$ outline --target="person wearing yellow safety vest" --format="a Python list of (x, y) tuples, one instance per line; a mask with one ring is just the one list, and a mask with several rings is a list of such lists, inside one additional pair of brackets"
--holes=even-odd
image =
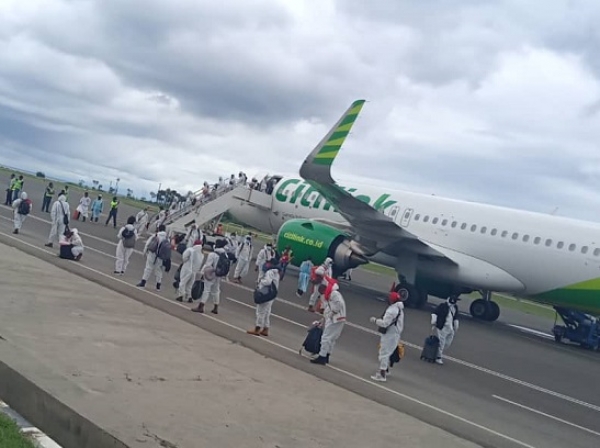
[(117, 198), (118, 197), (113, 197), (113, 199), (110, 204), (110, 209), (108, 217), (106, 221), (105, 226), (107, 226), (112, 217), (113, 221), (113, 225), (116, 229), (117, 225), (117, 220), (116, 222), (117, 217), (118, 207), (120, 203)]
[(12, 197), (13, 195), (12, 190), (16, 177), (14, 173), (10, 175), (10, 177), (6, 191), (6, 197), (4, 206), (5, 205), (10, 206), (12, 202)]
[(53, 197), (55, 193), (54, 187), (52, 182), (50, 182), (46, 188), (43, 199), (42, 207), (42, 211), (48, 213), (49, 213), (49, 208), (51, 204)]
[(20, 175), (18, 179), (15, 179), (12, 185), (12, 201), (19, 199), (21, 190), (23, 189), (24, 180), (23, 175)]

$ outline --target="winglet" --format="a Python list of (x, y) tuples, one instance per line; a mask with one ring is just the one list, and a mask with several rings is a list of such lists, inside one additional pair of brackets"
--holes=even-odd
[(300, 168), (300, 176), (308, 181), (315, 181), (321, 183), (332, 183), (334, 182), (331, 176), (331, 166), (363, 106), (366, 100), (356, 100), (351, 105), (327, 134), (307, 157)]

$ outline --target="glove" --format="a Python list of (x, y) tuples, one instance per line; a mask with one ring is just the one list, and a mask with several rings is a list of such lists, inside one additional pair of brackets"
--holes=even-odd
[(435, 325), (437, 321), (437, 315), (435, 314), (431, 314), (431, 325)]
[(376, 317), (370, 317), (369, 321), (372, 323), (376, 323), (377, 319)]

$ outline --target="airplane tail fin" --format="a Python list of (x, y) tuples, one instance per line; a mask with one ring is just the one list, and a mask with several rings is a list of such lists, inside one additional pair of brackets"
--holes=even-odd
[(307, 157), (300, 168), (300, 176), (306, 180), (326, 184), (330, 184), (334, 183), (331, 173), (331, 166), (353, 125), (366, 100), (356, 100), (352, 104), (345, 112), (338, 121)]

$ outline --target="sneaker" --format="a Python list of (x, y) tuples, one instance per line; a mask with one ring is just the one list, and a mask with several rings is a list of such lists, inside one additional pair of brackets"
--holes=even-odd
[(436, 364), (442, 365), (444, 364), (442, 358), (437, 358), (435, 361)]
[(49, 242), (51, 243), (46, 243), (45, 246), (46, 247), (52, 248), (53, 247), (53, 243)]
[(116, 274), (120, 274), (120, 271), (116, 271), (116, 270), (112, 273)]
[(175, 299), (175, 300), (179, 302), (183, 302), (183, 298), (184, 297), (180, 296)]
[(375, 381), (382, 382), (386, 382), (387, 380), (385, 376), (381, 375), (381, 373), (379, 372), (375, 373), (377, 374), (371, 376), (371, 379)]

